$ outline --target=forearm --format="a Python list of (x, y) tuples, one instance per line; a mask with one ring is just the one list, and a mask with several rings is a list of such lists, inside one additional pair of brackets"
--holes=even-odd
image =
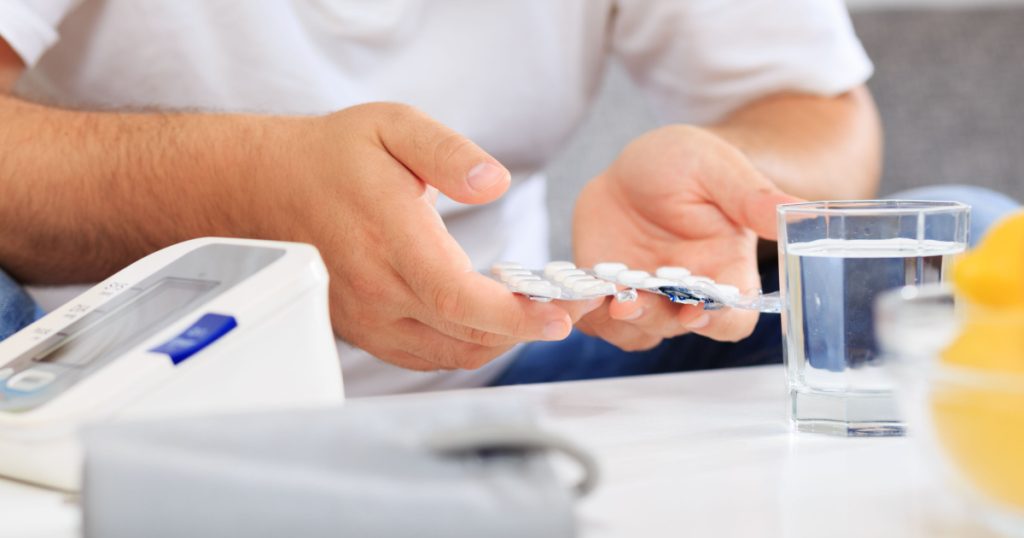
[(246, 194), (265, 160), (265, 117), (220, 115), (95, 113), (54, 109), (0, 95), (0, 231), (0, 266), (23, 281), (53, 283), (96, 280), (159, 247), (192, 237), (239, 232), (252, 217)]
[(861, 87), (838, 97), (830, 98), (801, 95), (782, 95), (766, 98), (747, 105), (710, 130), (745, 153), (758, 169), (787, 193), (813, 200), (869, 198), (875, 195), (879, 179), (881, 162), (881, 127), (873, 101), (866, 88)]

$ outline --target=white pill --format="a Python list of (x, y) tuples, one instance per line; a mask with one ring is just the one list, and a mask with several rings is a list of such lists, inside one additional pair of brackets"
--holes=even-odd
[(687, 277), (691, 275), (691, 271), (690, 271), (684, 267), (672, 266), (664, 266), (658, 268), (655, 273), (657, 277), (668, 279), (674, 279), (678, 280)]
[(651, 276), (648, 272), (637, 270), (628, 270), (617, 273), (615, 277), (620, 284), (631, 287), (635, 287), (640, 286), (645, 279)]
[(514, 287), (518, 285), (519, 283), (527, 281), (539, 281), (542, 279), (540, 277), (533, 274), (528, 274), (526, 275), (514, 275), (508, 278), (505, 282), (510, 286)]
[(491, 269), (491, 273), (498, 274), (503, 271), (511, 269), (523, 269), (523, 267), (520, 263), (503, 261), (492, 264)]
[(703, 284), (713, 284), (716, 282), (714, 280), (708, 277), (702, 276), (690, 276), (680, 279), (679, 279), (682, 284), (688, 286), (695, 286)]
[(576, 265), (571, 262), (567, 261), (551, 261), (546, 264), (544, 270), (544, 274), (549, 277), (551, 277), (559, 271), (566, 269), (575, 269)]
[(499, 279), (504, 282), (508, 282), (510, 278), (518, 276), (528, 276), (533, 274), (530, 270), (521, 269), (517, 270), (513, 269), (514, 270), (507, 270), (500, 272)]
[(566, 278), (574, 276), (586, 276), (586, 273), (584, 271), (577, 269), (564, 269), (557, 272), (553, 275), (551, 275), (551, 279), (557, 282), (563, 282)]
[(556, 299), (561, 296), (561, 290), (557, 287), (546, 281), (525, 281), (516, 286), (516, 291), (525, 294), (533, 296), (546, 297)]
[(670, 280), (665, 278), (650, 277), (645, 279), (644, 279), (639, 287), (651, 289), (655, 289), (665, 287), (678, 286), (678, 282), (674, 280)]
[(585, 288), (594, 284), (602, 282), (602, 281), (588, 275), (581, 278), (571, 277), (562, 283), (565, 286), (575, 291)]
[(577, 282), (586, 281), (599, 281), (599, 280), (590, 275), (586, 274), (574, 275), (570, 275), (562, 279), (561, 282), (564, 286), (571, 287)]
[(617, 292), (615, 285), (609, 282), (599, 281), (593, 282), (580, 282), (573, 286), (573, 291), (582, 295), (593, 296), (598, 296), (613, 295)]
[(731, 299), (738, 298), (740, 294), (739, 288), (731, 285), (723, 284), (716, 284), (715, 287), (723, 299)]
[(617, 273), (628, 270), (628, 266), (622, 263), (614, 262), (603, 262), (594, 265), (593, 270), (595, 274), (601, 277), (609, 279), (613, 279)]

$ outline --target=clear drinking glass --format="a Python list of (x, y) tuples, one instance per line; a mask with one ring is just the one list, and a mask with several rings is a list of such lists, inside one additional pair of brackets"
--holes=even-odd
[(903, 435), (904, 427), (893, 398), (891, 376), (880, 367), (881, 357), (875, 342), (873, 303), (878, 293), (903, 286), (945, 281), (952, 259), (965, 250), (969, 227), (969, 206), (954, 202), (881, 200), (813, 202), (782, 205), (778, 207), (780, 279), (784, 352), (787, 371), (791, 420), (798, 430), (853, 436)]

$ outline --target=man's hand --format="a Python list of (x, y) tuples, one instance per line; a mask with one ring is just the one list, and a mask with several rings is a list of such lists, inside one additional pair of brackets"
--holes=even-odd
[[(573, 232), (575, 259), (584, 266), (601, 261), (621, 261), (634, 268), (651, 270), (659, 266), (678, 265), (747, 291), (760, 288), (755, 252), (757, 235), (770, 239), (776, 236), (775, 205), (799, 200), (784, 193), (758, 171), (739, 150), (707, 130), (686, 126), (671, 126), (652, 131), (632, 142), (606, 171), (591, 181), (583, 190), (575, 208)], [(731, 309), (705, 312), (701, 306), (675, 305), (660, 296), (642, 293), (636, 302), (611, 302), (583, 317), (579, 328), (630, 351), (655, 347), (662, 339), (692, 331), (720, 340), (737, 340), (751, 334), (758, 313)]]
[(0, 230), (0, 265), (25, 283), (92, 282), (159, 248), (198, 236), (233, 236), (307, 242), (318, 247), (330, 271), (332, 320), (337, 335), (389, 362), (414, 369), (478, 368), (520, 341), (564, 339), (586, 305), (531, 302), (474, 271), (469, 259), (448, 233), (433, 204), (438, 189), (457, 201), (474, 204), (492, 202), (509, 188), (509, 172), (476, 145), (409, 106), (381, 103), (358, 106), (319, 118), (171, 113), (102, 113), (55, 109), (0, 95)]
[(265, 183), (268, 221), (263, 235), (310, 242), (319, 247), (330, 270), (332, 319), (336, 332), (346, 340), (389, 362), (412, 369), (477, 368), (521, 341), (564, 339), (585, 306), (571, 303), (540, 303), (509, 293), (504, 286), (474, 271), (469, 259), (447, 231), (433, 204), (438, 190), (458, 202), (477, 204), (495, 200), (509, 187), (509, 172), (475, 144), (409, 106), (380, 103), (354, 107), (315, 121), (291, 141), (293, 174)]

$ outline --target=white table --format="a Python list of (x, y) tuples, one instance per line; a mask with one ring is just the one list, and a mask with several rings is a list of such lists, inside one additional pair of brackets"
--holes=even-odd
[[(580, 504), (579, 515), (583, 537), (648, 537), (669, 536), (892, 537), (988, 536), (969, 519), (961, 502), (948, 492), (918, 457), (910, 438), (849, 439), (790, 432), (786, 422), (783, 368), (773, 366), (608, 380), (473, 390), (479, 397), (525, 399), (539, 404), (546, 424), (594, 450), (603, 465), (603, 482), (595, 493)], [(0, 536), (37, 537), (76, 537), (79, 510), (65, 495), (0, 480)], [(465, 396), (467, 391), (389, 397), (423, 400)]]

